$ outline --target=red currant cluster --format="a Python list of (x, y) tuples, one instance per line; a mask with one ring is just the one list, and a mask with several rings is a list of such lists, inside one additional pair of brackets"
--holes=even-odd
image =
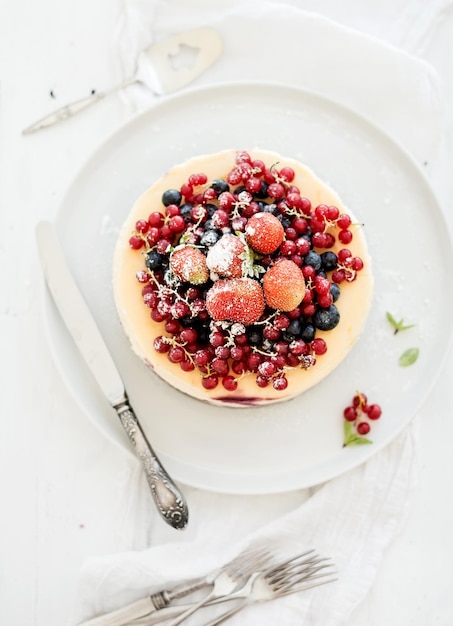
[[(142, 287), (142, 296), (153, 320), (162, 324), (162, 333), (154, 340), (154, 348), (186, 371), (199, 369), (205, 389), (213, 389), (221, 382), (226, 390), (234, 391), (241, 377), (252, 372), (259, 387), (271, 386), (282, 391), (289, 384), (284, 372), (295, 367), (307, 369), (315, 364), (316, 358), (327, 351), (326, 342), (316, 332), (333, 330), (341, 319), (335, 303), (341, 295), (339, 284), (354, 281), (364, 262), (345, 247), (336, 253), (331, 250), (336, 243), (349, 244), (353, 238), (351, 218), (336, 207), (321, 204), (314, 207), (293, 183), (295, 174), (291, 167), (268, 167), (260, 160), (252, 160), (248, 153), (238, 151), (234, 165), (225, 177), (208, 182), (206, 174), (193, 174), (177, 189), (169, 189), (162, 195), (162, 204), (145, 219), (138, 220), (129, 242), (130, 248), (143, 252), (145, 267), (135, 276)], [(221, 281), (202, 259), (223, 237), (232, 236), (243, 251), (245, 270), (241, 278), (228, 281), (230, 291), (225, 303), (221, 301), (222, 293), (217, 294), (216, 308), (233, 307), (235, 280), (259, 283), (261, 293), (264, 275), (284, 259), (291, 262), (302, 277), (302, 292), (299, 301), (282, 308), (289, 301), (285, 294), (272, 293), (273, 286), (270, 280), (265, 300), (250, 303), (260, 312), (253, 323), (237, 323), (242, 317), (234, 310), (232, 318), (212, 317), (207, 310), (206, 298), (210, 288)], [(173, 259), (182, 247), (186, 248), (183, 260), (184, 274), (175, 275)], [(290, 276), (281, 289), (293, 294)], [(270, 219), (257, 220), (252, 229), (247, 226), (264, 212)], [(269, 306), (270, 301), (283, 302), (282, 306)], [(258, 228), (260, 222), (264, 228), (262, 239)], [(237, 299), (245, 307), (243, 293)], [(272, 230), (276, 222), (279, 228)]]
[(352, 404), (344, 409), (343, 415), (345, 420), (354, 424), (358, 435), (365, 436), (371, 431), (371, 423), (381, 417), (382, 411), (380, 405), (376, 404), (368, 404), (367, 396), (361, 392), (357, 392), (352, 399)]

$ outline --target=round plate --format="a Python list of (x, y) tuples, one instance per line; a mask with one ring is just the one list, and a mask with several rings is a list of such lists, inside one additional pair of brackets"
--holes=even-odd
[[(55, 225), (71, 269), (95, 317), (123, 377), (131, 401), (156, 452), (171, 475), (178, 481), (197, 487), (228, 493), (275, 493), (318, 484), (360, 464), (391, 441), (413, 417), (430, 390), (440, 370), (451, 333), (452, 291), (447, 289), (453, 268), (451, 245), (440, 207), (422, 172), (405, 151), (367, 120), (323, 97), (286, 86), (261, 83), (237, 83), (191, 90), (163, 101), (123, 126), (94, 153), (75, 179), (60, 208)], [(254, 147), (270, 149), (303, 162), (336, 190), (365, 227), (375, 274), (375, 298), (365, 332), (346, 359), (326, 380), (296, 399), (269, 407), (236, 409), (213, 407), (183, 395), (156, 378), (132, 352), (118, 320), (112, 294), (112, 257), (118, 231), (136, 198), (170, 167), (193, 156), (230, 148), (245, 149)], [(116, 417), (87, 371), (49, 298), (46, 307), (51, 343), (63, 377), (85, 411), (107, 437), (130, 449)], [(383, 415), (370, 432), (371, 445), (343, 447), (343, 409), (358, 389), (383, 408)], [(420, 348), (420, 359), (410, 367), (399, 366), (399, 355), (410, 346)], [(416, 326), (396, 335), (386, 319), (386, 311)]]

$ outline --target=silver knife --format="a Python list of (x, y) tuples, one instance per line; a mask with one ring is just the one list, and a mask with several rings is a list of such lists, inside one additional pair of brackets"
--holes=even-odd
[(45, 279), (58, 309), (75, 343), (101, 389), (117, 413), (131, 443), (142, 464), (154, 500), (161, 517), (171, 526), (176, 529), (183, 529), (188, 523), (188, 509), (185, 499), (164, 468), (150, 445), (135, 413), (129, 402), (125, 388), (117, 368), (89, 309), (70, 272), (51, 222), (43, 221), (36, 226), (37, 242)]
[[(59, 122), (66, 120), (108, 96), (137, 82), (147, 85), (156, 95), (170, 94), (188, 85), (212, 65), (222, 53), (223, 47), (222, 39), (215, 29), (208, 27), (204, 27), (176, 34), (154, 43), (142, 52), (139, 56), (135, 75), (115, 86), (103, 92), (93, 91), (91, 95), (66, 105), (40, 119), (22, 131), (26, 135), (54, 125)], [(189, 58), (189, 52), (193, 52), (193, 58)]]

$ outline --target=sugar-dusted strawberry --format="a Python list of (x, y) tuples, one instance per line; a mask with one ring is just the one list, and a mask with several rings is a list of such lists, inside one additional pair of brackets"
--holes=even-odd
[(305, 293), (305, 281), (301, 269), (292, 261), (284, 258), (268, 269), (263, 278), (263, 289), (266, 302), (270, 307), (283, 311), (291, 311), (299, 305), (304, 297)]
[(194, 284), (203, 284), (209, 279), (209, 271), (206, 264), (206, 256), (199, 250), (191, 246), (184, 246), (175, 250), (170, 257), (170, 268), (174, 274), (184, 281)]
[(272, 213), (264, 212), (257, 212), (248, 221), (245, 228), (246, 239), (248, 244), (257, 252), (263, 254), (269, 254), (278, 249), (284, 238), (284, 229), (280, 221)]
[(209, 290), (206, 296), (206, 308), (210, 316), (215, 320), (237, 322), (247, 325), (253, 324), (260, 319), (265, 307), (263, 292), (259, 282), (251, 278), (244, 277), (242, 278), (222, 279), (216, 282)]
[(212, 246), (208, 250), (206, 261), (208, 268), (220, 276), (227, 278), (238, 278), (242, 276), (243, 256), (245, 249), (245, 245), (238, 236), (230, 234), (225, 234)]

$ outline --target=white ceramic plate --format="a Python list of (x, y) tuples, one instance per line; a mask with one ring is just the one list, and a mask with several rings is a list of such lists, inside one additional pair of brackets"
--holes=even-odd
[[(66, 195), (56, 219), (56, 228), (71, 269), (91, 308), (124, 379), (131, 400), (152, 443), (168, 471), (178, 481), (209, 490), (231, 493), (266, 493), (287, 491), (318, 484), (362, 463), (391, 441), (413, 417), (429, 392), (441, 368), (451, 333), (452, 294), (447, 288), (453, 271), (451, 246), (442, 212), (419, 166), (387, 136), (363, 118), (323, 97), (280, 85), (240, 83), (192, 90), (165, 100), (121, 128), (100, 147), (82, 169)], [(112, 296), (111, 275), (112, 255), (118, 230), (135, 199), (171, 166), (193, 156), (229, 148), (245, 149), (254, 147), (267, 148), (302, 161), (335, 189), (365, 225), (374, 266), (376, 287), (374, 305), (363, 336), (340, 367), (322, 383), (295, 400), (265, 408), (214, 408), (187, 397), (157, 379), (134, 355), (118, 321)], [(88, 373), (49, 299), (46, 301), (51, 341), (62, 375), (86, 413), (108, 437), (125, 448), (129, 445), (115, 416)], [(357, 389), (366, 393), (371, 401), (381, 404), (384, 414), (369, 433), (374, 444), (343, 448), (343, 409)], [(395, 336), (385, 317), (386, 311), (417, 325)], [(398, 358), (406, 348), (418, 346), (421, 358), (411, 367), (399, 367)]]

